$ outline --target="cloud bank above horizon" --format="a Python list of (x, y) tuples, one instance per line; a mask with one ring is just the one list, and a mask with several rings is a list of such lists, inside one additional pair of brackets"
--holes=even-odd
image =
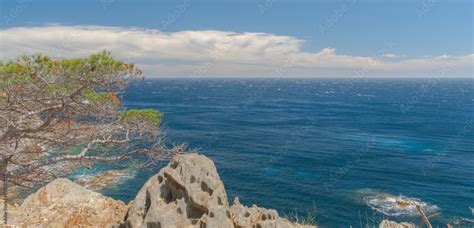
[(75, 26), (50, 25), (35, 27), (17, 27), (0, 29), (1, 55), (2, 62), (23, 54), (43, 53), (55, 58), (82, 57), (104, 49), (110, 50), (115, 57), (130, 62), (134, 62), (143, 68), (148, 77), (296, 77), (439, 77), (474, 77), (474, 54), (470, 53), (460, 56), (443, 55), (418, 58), (409, 58), (396, 53), (396, 44), (389, 41), (370, 56), (359, 56), (338, 54), (335, 49), (330, 47), (314, 52), (302, 51), (304, 41), (294, 37), (264, 33), (219, 31), (215, 30), (164, 32), (154, 29), (93, 26)]

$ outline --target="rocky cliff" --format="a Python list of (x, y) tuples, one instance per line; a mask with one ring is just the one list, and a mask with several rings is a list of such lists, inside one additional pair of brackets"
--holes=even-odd
[[(46, 185), (28, 197), (21, 206), (11, 207), (10, 214), (10, 224), (14, 225), (32, 227), (157, 227), (161, 228), (174, 227), (233, 227), (246, 228), (315, 227), (292, 223), (279, 215), (275, 210), (262, 208), (255, 206), (248, 207), (240, 204), (238, 198), (234, 199), (233, 205), (229, 205), (227, 194), (213, 162), (205, 156), (194, 153), (174, 157), (158, 174), (149, 179), (140, 190), (135, 199), (128, 205), (82, 187), (66, 179), (58, 179)], [(387, 221), (379, 227), (408, 227)]]

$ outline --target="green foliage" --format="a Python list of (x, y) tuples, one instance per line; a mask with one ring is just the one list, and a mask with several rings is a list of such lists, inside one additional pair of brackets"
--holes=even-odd
[(163, 117), (163, 114), (159, 111), (151, 109), (144, 109), (140, 110), (132, 109), (133, 110), (128, 110), (122, 113), (122, 115), (120, 119), (121, 122), (128, 122), (135, 119), (144, 119), (150, 122), (155, 126), (157, 126), (160, 124)]
[(96, 67), (107, 67), (112, 70), (120, 70), (124, 69), (124, 64), (122, 61), (116, 60), (111, 56), (110, 52), (104, 50), (100, 53), (91, 55), (87, 58), (66, 59), (59, 62), (54, 62), (54, 64), (58, 65), (62, 68), (66, 68), (70, 69), (81, 68), (87, 66), (91, 67), (91, 71), (96, 70)]
[[(85, 58), (75, 58), (54, 60), (45, 55), (39, 54), (21, 56), (6, 62), (0, 62), (0, 89), (4, 92), (0, 94), (2, 99), (8, 96), (17, 96), (21, 94), (27, 100), (34, 100), (26, 97), (40, 95), (44, 99), (62, 99), (76, 93), (75, 96), (90, 102), (97, 107), (107, 105), (111, 105), (120, 106), (122, 97), (118, 98), (117, 95), (124, 87), (128, 79), (138, 75), (142, 76), (142, 71), (133, 64), (114, 59), (109, 51), (105, 50), (89, 56)], [(158, 126), (161, 122), (163, 114), (155, 110), (148, 109), (144, 110), (129, 110), (122, 113), (120, 120), (123, 123), (130, 122), (137, 119), (142, 120), (146, 120), (154, 126)]]
[(27, 82), (34, 82), (40, 79), (39, 75), (44, 78), (49, 77), (63, 78), (64, 79), (76, 77), (80, 77), (88, 79), (93, 79), (99, 77), (110, 76), (114, 76), (127, 73), (131, 73), (134, 66), (134, 64), (127, 64), (122, 61), (114, 59), (109, 51), (105, 50), (99, 53), (91, 55), (86, 58), (77, 58), (57, 60), (50, 59), (49, 57), (41, 54), (35, 54), (31, 56), (25, 55), (19, 57), (13, 60), (0, 64), (0, 84), (4, 83), (23, 84)]
[(89, 101), (94, 103), (101, 104), (105, 103), (108, 101), (110, 101), (110, 97), (107, 93), (103, 92), (86, 91), (83, 93), (83, 97), (85, 98)]
[(117, 98), (116, 93), (124, 88), (127, 81), (140, 74), (143, 78), (142, 71), (133, 64), (114, 59), (109, 51), (104, 50), (96, 54), (93, 54), (85, 58), (75, 58), (54, 60), (42, 54), (26, 55), (21, 56), (9, 61), (0, 63), (0, 89), (7, 92), (0, 94), (5, 97), (20, 93), (25, 94), (32, 94), (40, 88), (44, 89), (42, 94), (51, 98), (71, 94), (78, 90), (83, 98), (97, 105), (106, 105), (104, 104), (120, 105), (121, 101)]

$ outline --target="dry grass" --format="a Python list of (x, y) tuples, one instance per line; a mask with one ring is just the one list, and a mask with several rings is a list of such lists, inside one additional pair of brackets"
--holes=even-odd
[(287, 214), (283, 214), (282, 216), (290, 221), (303, 225), (317, 226), (317, 215), (316, 208), (314, 205), (312, 209), (307, 209), (305, 213), (298, 213), (298, 210), (296, 209)]

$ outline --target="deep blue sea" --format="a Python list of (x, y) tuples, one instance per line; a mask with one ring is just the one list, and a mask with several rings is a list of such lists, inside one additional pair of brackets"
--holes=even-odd
[[(152, 108), (161, 110), (165, 115), (163, 128), (170, 143), (185, 143), (213, 159), (224, 183), (231, 202), (236, 195), (243, 204), (277, 209), (280, 214), (293, 214), (304, 215), (307, 211), (316, 212), (317, 222), (321, 227), (356, 227), (377, 222), (382, 218), (420, 222), (415, 209), (402, 204), (409, 198), (417, 198), (429, 214), (441, 213), (432, 219), (433, 224), (445, 223), (462, 218), (473, 218), (469, 208), (474, 206), (474, 80), (466, 79), (268, 79), (152, 79), (133, 83), (127, 88), (124, 103), (129, 108)], [(134, 177), (112, 188), (103, 190), (105, 194), (127, 201), (131, 200), (145, 181), (158, 170), (139, 170)]]

